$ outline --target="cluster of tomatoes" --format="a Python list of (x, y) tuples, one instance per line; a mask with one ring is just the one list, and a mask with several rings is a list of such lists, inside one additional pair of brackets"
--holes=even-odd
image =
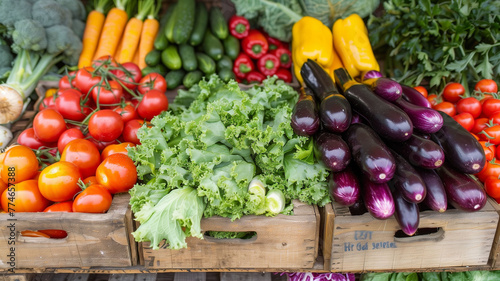
[[(469, 132), (478, 139), (485, 152), (487, 161), (484, 169), (475, 175), (480, 181), (484, 183), (485, 189), (489, 196), (500, 202), (500, 100), (498, 93), (498, 87), (495, 81), (490, 79), (483, 79), (476, 83), (472, 94), (466, 95), (464, 86), (459, 83), (453, 83), (447, 84), (440, 95), (428, 95), (427, 98), (434, 109), (442, 111), (451, 116)], [(425, 94), (425, 88), (418, 86), (416, 89)]]
[(157, 73), (151, 73), (143, 77), (138, 66), (133, 63), (118, 64), (111, 57), (103, 57), (93, 62), (92, 67), (86, 67), (65, 75), (59, 82), (59, 87), (54, 94), (46, 95), (35, 116), (31, 127), (23, 131), (17, 138), (18, 145), (10, 147), (0, 157), (0, 189), (2, 209), (6, 212), (49, 212), (58, 211), (99, 213), (106, 212), (111, 205), (113, 194), (127, 192), (137, 182), (137, 172), (135, 164), (127, 155), (127, 148), (140, 144), (137, 134), (138, 129), (155, 116), (168, 109), (168, 100), (165, 94), (167, 85), (165, 79)]

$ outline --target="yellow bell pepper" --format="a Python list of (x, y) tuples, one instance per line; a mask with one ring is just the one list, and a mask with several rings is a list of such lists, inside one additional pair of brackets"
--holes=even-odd
[(306, 16), (295, 23), (292, 29), (292, 56), (294, 67), (294, 72), (297, 79), (303, 85), (303, 80), (300, 71), (303, 64), (309, 59), (316, 61), (323, 69), (330, 69), (333, 62), (333, 51), (332, 46), (333, 42), (331, 30), (319, 20), (312, 17)]
[(335, 21), (332, 29), (334, 46), (340, 57), (344, 66), (352, 78), (358, 77), (363, 71), (375, 70), (380, 71), (379, 65), (375, 57), (369, 40), (366, 26), (360, 16), (356, 14), (352, 14), (346, 18)]

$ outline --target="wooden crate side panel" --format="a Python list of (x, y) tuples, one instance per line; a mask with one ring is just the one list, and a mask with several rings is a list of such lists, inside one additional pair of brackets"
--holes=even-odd
[[(128, 209), (129, 194), (116, 195), (110, 209), (107, 214), (59, 213), (16, 213), (14, 217), (17, 221), (7, 221), (8, 214), (0, 214), (0, 236), (0, 252), (5, 253), (9, 250), (8, 240), (10, 236), (9, 224), (15, 223), (15, 242), (16, 268), (76, 267), (105, 266), (131, 266), (133, 257), (130, 249), (125, 215)], [(24, 230), (38, 230), (40, 229), (61, 229), (67, 231), (68, 235), (65, 239), (32, 238), (20, 236), (20, 232)], [(7, 263), (3, 255), (0, 259), (0, 268), (10, 267)]]
[[(489, 261), (489, 265), (490, 263), (492, 268), (496, 270), (500, 269), (500, 263), (499, 259), (500, 251), (500, 223), (499, 221), (493, 243)], [(500, 214), (500, 205), (494, 200), (490, 198), (489, 201), (495, 210), (496, 212)]]
[(187, 239), (188, 249), (172, 250), (164, 248), (157, 250), (152, 250), (148, 243), (142, 243), (145, 266), (151, 268), (309, 268), (313, 267), (317, 250), (317, 217), (313, 206), (302, 206), (298, 209), (310, 208), (308, 214), (301, 214), (303, 210), (298, 211), (292, 216), (279, 215), (272, 218), (260, 216), (245, 216), (238, 220), (231, 222), (229, 218), (215, 217), (203, 219), (201, 226), (203, 231), (256, 231), (257, 237), (247, 240), (232, 239), (228, 240), (224, 239), (218, 240), (207, 236), (203, 240), (191, 237)]
[(400, 229), (396, 221), (393, 217), (386, 220), (376, 220), (368, 214), (360, 216), (335, 216), (334, 223), (331, 257), (331, 271), (355, 272), (377, 270), (424, 269), (457, 266), (487, 265), (498, 222), (498, 213), (492, 210), (491, 205), (480, 211), (468, 213), (457, 210), (449, 210), (444, 213), (440, 213), (429, 211), (422, 212), (420, 218), (420, 228), (442, 228), (443, 232), (435, 236), (404, 238), (405, 242), (394, 238), (395, 232)]

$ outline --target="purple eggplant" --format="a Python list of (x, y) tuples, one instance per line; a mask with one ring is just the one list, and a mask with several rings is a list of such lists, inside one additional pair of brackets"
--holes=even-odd
[(404, 111), (406, 112), (412, 122), (414, 129), (427, 134), (434, 133), (438, 131), (442, 127), (443, 123), (443, 119), (437, 110), (431, 108), (419, 106), (411, 103), (402, 98), (401, 98), (394, 101), (394, 105), (395, 104)]
[(353, 113), (352, 116), (351, 120), (351, 124), (357, 123), (361, 123), (364, 121), (362, 121), (360, 116), (356, 113)]
[(381, 219), (386, 219), (394, 214), (395, 208), (393, 197), (387, 183), (375, 183), (370, 180), (366, 177), (363, 177), (362, 184), (362, 194), (363, 200), (367, 209), (374, 218)]
[(435, 170), (420, 168), (416, 167), (417, 172), (426, 184), (427, 194), (423, 202), (426, 206), (435, 211), (442, 212), (446, 212), (448, 203), (445, 189), (441, 180), (439, 176)]
[(351, 215), (362, 215), (368, 212), (364, 203), (361, 196), (360, 195), (360, 199), (353, 204), (354, 205), (349, 206), (349, 210)]
[(374, 70), (369, 70), (371, 71), (363, 72), (361, 76), (363, 81), (374, 78), (380, 78), (384, 76), (378, 71)]
[(321, 132), (315, 139), (315, 149), (316, 155), (320, 158), (327, 168), (334, 172), (338, 172), (344, 170), (350, 162), (351, 158), (350, 150), (348, 146), (342, 138), (338, 135), (326, 132)]
[(349, 102), (354, 112), (362, 116), (379, 135), (384, 138), (393, 141), (403, 141), (408, 139), (411, 135), (413, 131), (413, 126), (407, 114), (396, 106), (385, 100), (373, 93), (367, 85), (358, 83), (353, 80), (344, 68), (339, 68), (334, 71), (335, 81), (342, 90), (344, 95)]
[(399, 83), (389, 78), (382, 77), (380, 78), (375, 78), (363, 80), (363, 84), (370, 86), (371, 90), (376, 94), (382, 98), (387, 101), (393, 102), (401, 98), (402, 94), (402, 89)]
[(350, 148), (353, 159), (364, 174), (368, 176), (370, 180), (377, 183), (381, 183), (389, 181), (393, 176), (396, 169), (396, 166), (394, 158), (385, 144), (371, 128), (364, 124), (360, 123), (356, 123), (351, 125), (344, 135), (345, 140)]
[(292, 113), (291, 120), (291, 125), (294, 131), (297, 135), (304, 136), (311, 136), (315, 134), (319, 129), (320, 121), (318, 114), (314, 97), (309, 89), (302, 88), (300, 94), (299, 100), (295, 105)]
[(483, 208), (486, 204), (487, 196), (481, 183), (475, 179), (468, 175), (460, 172), (447, 165), (442, 165), (437, 171), (444, 185), (447, 197), (449, 201), (455, 208), (467, 211), (477, 211)]
[(457, 170), (460, 172), (470, 174), (476, 174), (484, 168), (486, 161), (485, 153), (480, 143), (463, 127), (450, 116), (438, 110), (444, 121), (441, 129), (431, 135), (434, 141), (441, 146), (446, 156), (447, 161)]
[(350, 104), (344, 96), (340, 95), (331, 77), (313, 60), (309, 60), (301, 67), (301, 74), (306, 84), (314, 93), (319, 104), (318, 112), (324, 128), (333, 133), (342, 133), (348, 128), (351, 122), (352, 112)]
[(414, 235), (418, 228), (419, 224), (419, 209), (417, 204), (413, 202), (406, 201), (403, 195), (399, 189), (395, 189), (393, 193), (393, 197), (395, 208), (394, 216), (399, 225), (404, 233), (410, 236)]
[(354, 204), (359, 201), (360, 195), (360, 186), (356, 175), (352, 171), (348, 166), (347, 168), (342, 171), (336, 173), (332, 173), (330, 177), (329, 184), (330, 193), (336, 202), (342, 205), (346, 206), (350, 206)]
[(392, 150), (393, 155), (395, 159), (396, 165), (396, 171), (391, 181), (395, 188), (400, 191), (402, 195), (408, 202), (417, 203), (417, 204), (423, 201), (427, 194), (425, 183), (419, 175), (413, 166), (409, 163), (401, 156), (399, 154)]
[(424, 168), (432, 169), (440, 167), (444, 163), (445, 155), (441, 147), (433, 141), (418, 136), (414, 134), (407, 141), (401, 142), (394, 142), (388, 143), (388, 146), (407, 159), (412, 165)]
[(401, 85), (403, 91), (402, 93), (402, 97), (409, 102), (416, 105), (424, 107), (431, 108), (431, 105), (429, 101), (419, 92), (413, 88), (409, 86), (405, 85)]

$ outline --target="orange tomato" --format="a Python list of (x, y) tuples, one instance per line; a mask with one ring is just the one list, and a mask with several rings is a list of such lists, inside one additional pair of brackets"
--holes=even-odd
[(50, 203), (50, 201), (43, 197), (40, 191), (36, 180), (27, 180), (11, 186), (2, 193), (1, 198), (1, 203), (2, 207), (5, 212), (40, 212), (44, 210)]
[(78, 184), (81, 176), (78, 167), (72, 163), (63, 161), (59, 161), (45, 168), (40, 174), (38, 182), (41, 194), (46, 198), (52, 201), (57, 202), (67, 201), (72, 200), (75, 194), (82, 190), (81, 189)]
[(104, 213), (110, 208), (112, 201), (112, 197), (110, 192), (103, 185), (95, 184), (88, 187), (77, 195), (73, 203), (73, 212), (96, 213)]
[(96, 146), (90, 141), (86, 139), (74, 139), (67, 144), (64, 148), (63, 152), (61, 156), (61, 161), (69, 162), (75, 164), (79, 169), (82, 177), (84, 178), (95, 175), (95, 172), (101, 161), (100, 153)]
[(137, 170), (135, 165), (133, 161), (127, 156), (123, 154), (119, 153), (117, 154), (113, 154), (109, 156), (101, 163), (97, 169), (96, 173), (96, 177), (99, 184), (103, 186), (109, 190), (111, 194), (126, 192), (133, 187), (137, 180)]
[(108, 146), (102, 151), (101, 156), (101, 161), (104, 161), (108, 156), (113, 154), (120, 153), (126, 155), (128, 155), (127, 147), (134, 147), (135, 145), (134, 143), (128, 142), (124, 142), (117, 144), (113, 144)]
[(422, 86), (417, 86), (413, 88), (416, 90), (426, 98), (428, 97), (428, 92), (426, 88)]
[(33, 178), (36, 174), (38, 170), (38, 161), (36, 156), (34, 152), (29, 148), (25, 146), (20, 145), (11, 148), (6, 151), (4, 158), (1, 164), (2, 168), (1, 177), (4, 183), (9, 183), (13, 184), (21, 182)]
[(64, 202), (56, 203), (51, 205), (46, 208), (45, 208), (43, 212), (72, 212), (72, 209), (73, 201), (66, 201)]
[(86, 178), (83, 180), (83, 183), (87, 186), (94, 185), (92, 184), (97, 184), (97, 178), (95, 176), (91, 176)]

